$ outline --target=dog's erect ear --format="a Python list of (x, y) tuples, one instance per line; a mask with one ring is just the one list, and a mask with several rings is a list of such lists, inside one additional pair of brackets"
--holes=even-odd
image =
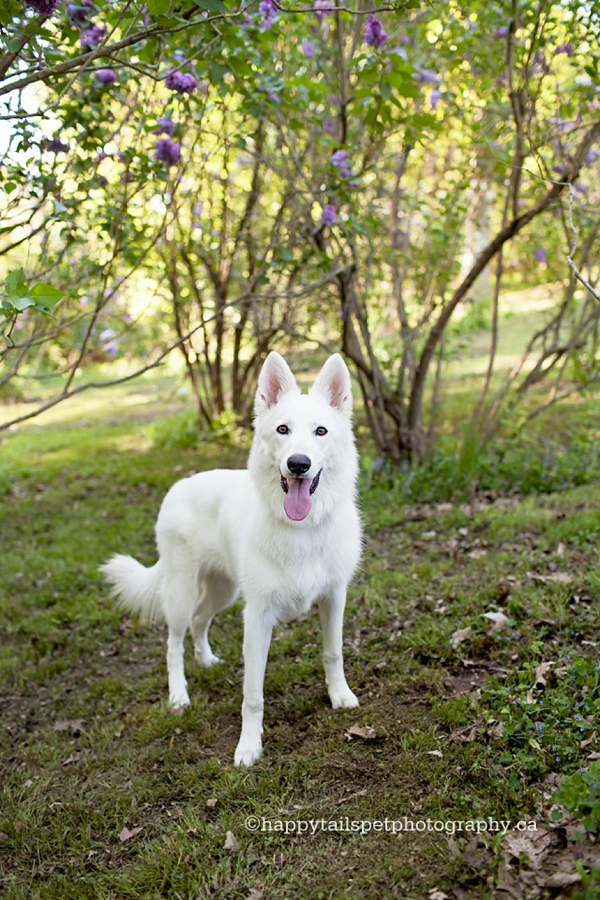
[(315, 381), (309, 393), (317, 392), (324, 396), (332, 407), (349, 416), (352, 411), (353, 400), (349, 370), (340, 354), (335, 354), (328, 359)]
[(291, 370), (281, 355), (273, 350), (267, 358), (260, 373), (255, 400), (255, 407), (256, 411), (269, 409), (276, 404), (283, 394), (293, 391), (300, 394), (300, 391)]

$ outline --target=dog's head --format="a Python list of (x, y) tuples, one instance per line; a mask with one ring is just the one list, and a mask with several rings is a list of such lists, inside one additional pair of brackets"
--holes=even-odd
[(351, 427), (352, 399), (350, 375), (341, 355), (335, 354), (327, 360), (307, 395), (302, 394), (288, 365), (278, 353), (272, 352), (265, 362), (259, 378), (255, 401), (255, 438), (250, 456), (249, 468), (260, 495), (292, 522), (317, 521), (329, 510), (354, 496), (357, 462)]

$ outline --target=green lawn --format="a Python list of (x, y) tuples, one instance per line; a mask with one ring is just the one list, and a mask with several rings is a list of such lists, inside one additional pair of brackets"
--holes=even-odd
[[(231, 763), (240, 728), (242, 627), (239, 604), (214, 622), (210, 642), (224, 663), (207, 671), (195, 665), (189, 644), (187, 666), (192, 709), (177, 717), (166, 709), (165, 627), (145, 627), (115, 608), (99, 578), (98, 566), (112, 551), (131, 552), (147, 564), (154, 560), (153, 524), (161, 499), (174, 480), (193, 470), (244, 464), (249, 440), (204, 437), (192, 442), (170, 379), (155, 378), (61, 406), (46, 417), (0, 437), (1, 553), (0, 561), (1, 783), (0, 841), (2, 892), (7, 900), (261, 898), (475, 898), (518, 896), (550, 896), (544, 885), (557, 872), (572, 874), (580, 897), (600, 897), (587, 873), (599, 864), (594, 842), (572, 839), (578, 820), (551, 824), (549, 799), (564, 773), (574, 773), (600, 756), (597, 645), (600, 635), (600, 485), (590, 472), (558, 493), (539, 493), (539, 481), (526, 480), (529, 451), (515, 456), (521, 488), (442, 498), (444, 467), (414, 476), (412, 486), (387, 470), (362, 477), (361, 496), (366, 535), (363, 565), (350, 594), (345, 631), (348, 681), (362, 702), (358, 711), (331, 711), (323, 681), (317, 613), (277, 630), (266, 673), (265, 756), (251, 771), (236, 770)], [(511, 821), (505, 836), (494, 827), (499, 821)], [(514, 830), (521, 820), (531, 831)]]

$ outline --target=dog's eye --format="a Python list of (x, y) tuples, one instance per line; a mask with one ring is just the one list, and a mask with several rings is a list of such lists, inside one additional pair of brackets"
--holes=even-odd
[(318, 426), (315, 432), (316, 436), (323, 436), (327, 434), (328, 433), (326, 428), (322, 426)]
[(285, 435), (289, 434), (289, 427), (283, 424), (278, 426), (276, 430), (278, 434)]

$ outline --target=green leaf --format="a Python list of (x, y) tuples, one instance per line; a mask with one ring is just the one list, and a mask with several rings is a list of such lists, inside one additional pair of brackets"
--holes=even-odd
[(27, 296), (22, 297), (12, 297), (12, 304), (16, 310), (21, 312), (28, 308), (36, 305), (34, 300)]
[(167, 13), (169, 9), (171, 0), (146, 0), (146, 6), (149, 12), (154, 15), (163, 15)]
[(45, 304), (53, 304), (55, 303), (64, 296), (64, 292), (50, 285), (43, 283), (37, 283), (29, 290), (29, 295), (39, 301), (44, 301)]
[(195, 5), (201, 8), (212, 12), (223, 13), (227, 11), (225, 6), (222, 0), (194, 0)]
[(9, 272), (5, 280), (6, 290), (9, 295), (17, 295), (22, 292), (26, 285), (26, 281), (24, 271), (22, 267)]
[(379, 84), (379, 91), (381, 96), (384, 100), (388, 100), (391, 96), (392, 91), (392, 87), (390, 83), (386, 81), (381, 81)]
[(211, 71), (212, 81), (216, 82), (220, 82), (229, 71), (229, 69), (227, 66), (217, 62), (211, 62), (210, 67)]

